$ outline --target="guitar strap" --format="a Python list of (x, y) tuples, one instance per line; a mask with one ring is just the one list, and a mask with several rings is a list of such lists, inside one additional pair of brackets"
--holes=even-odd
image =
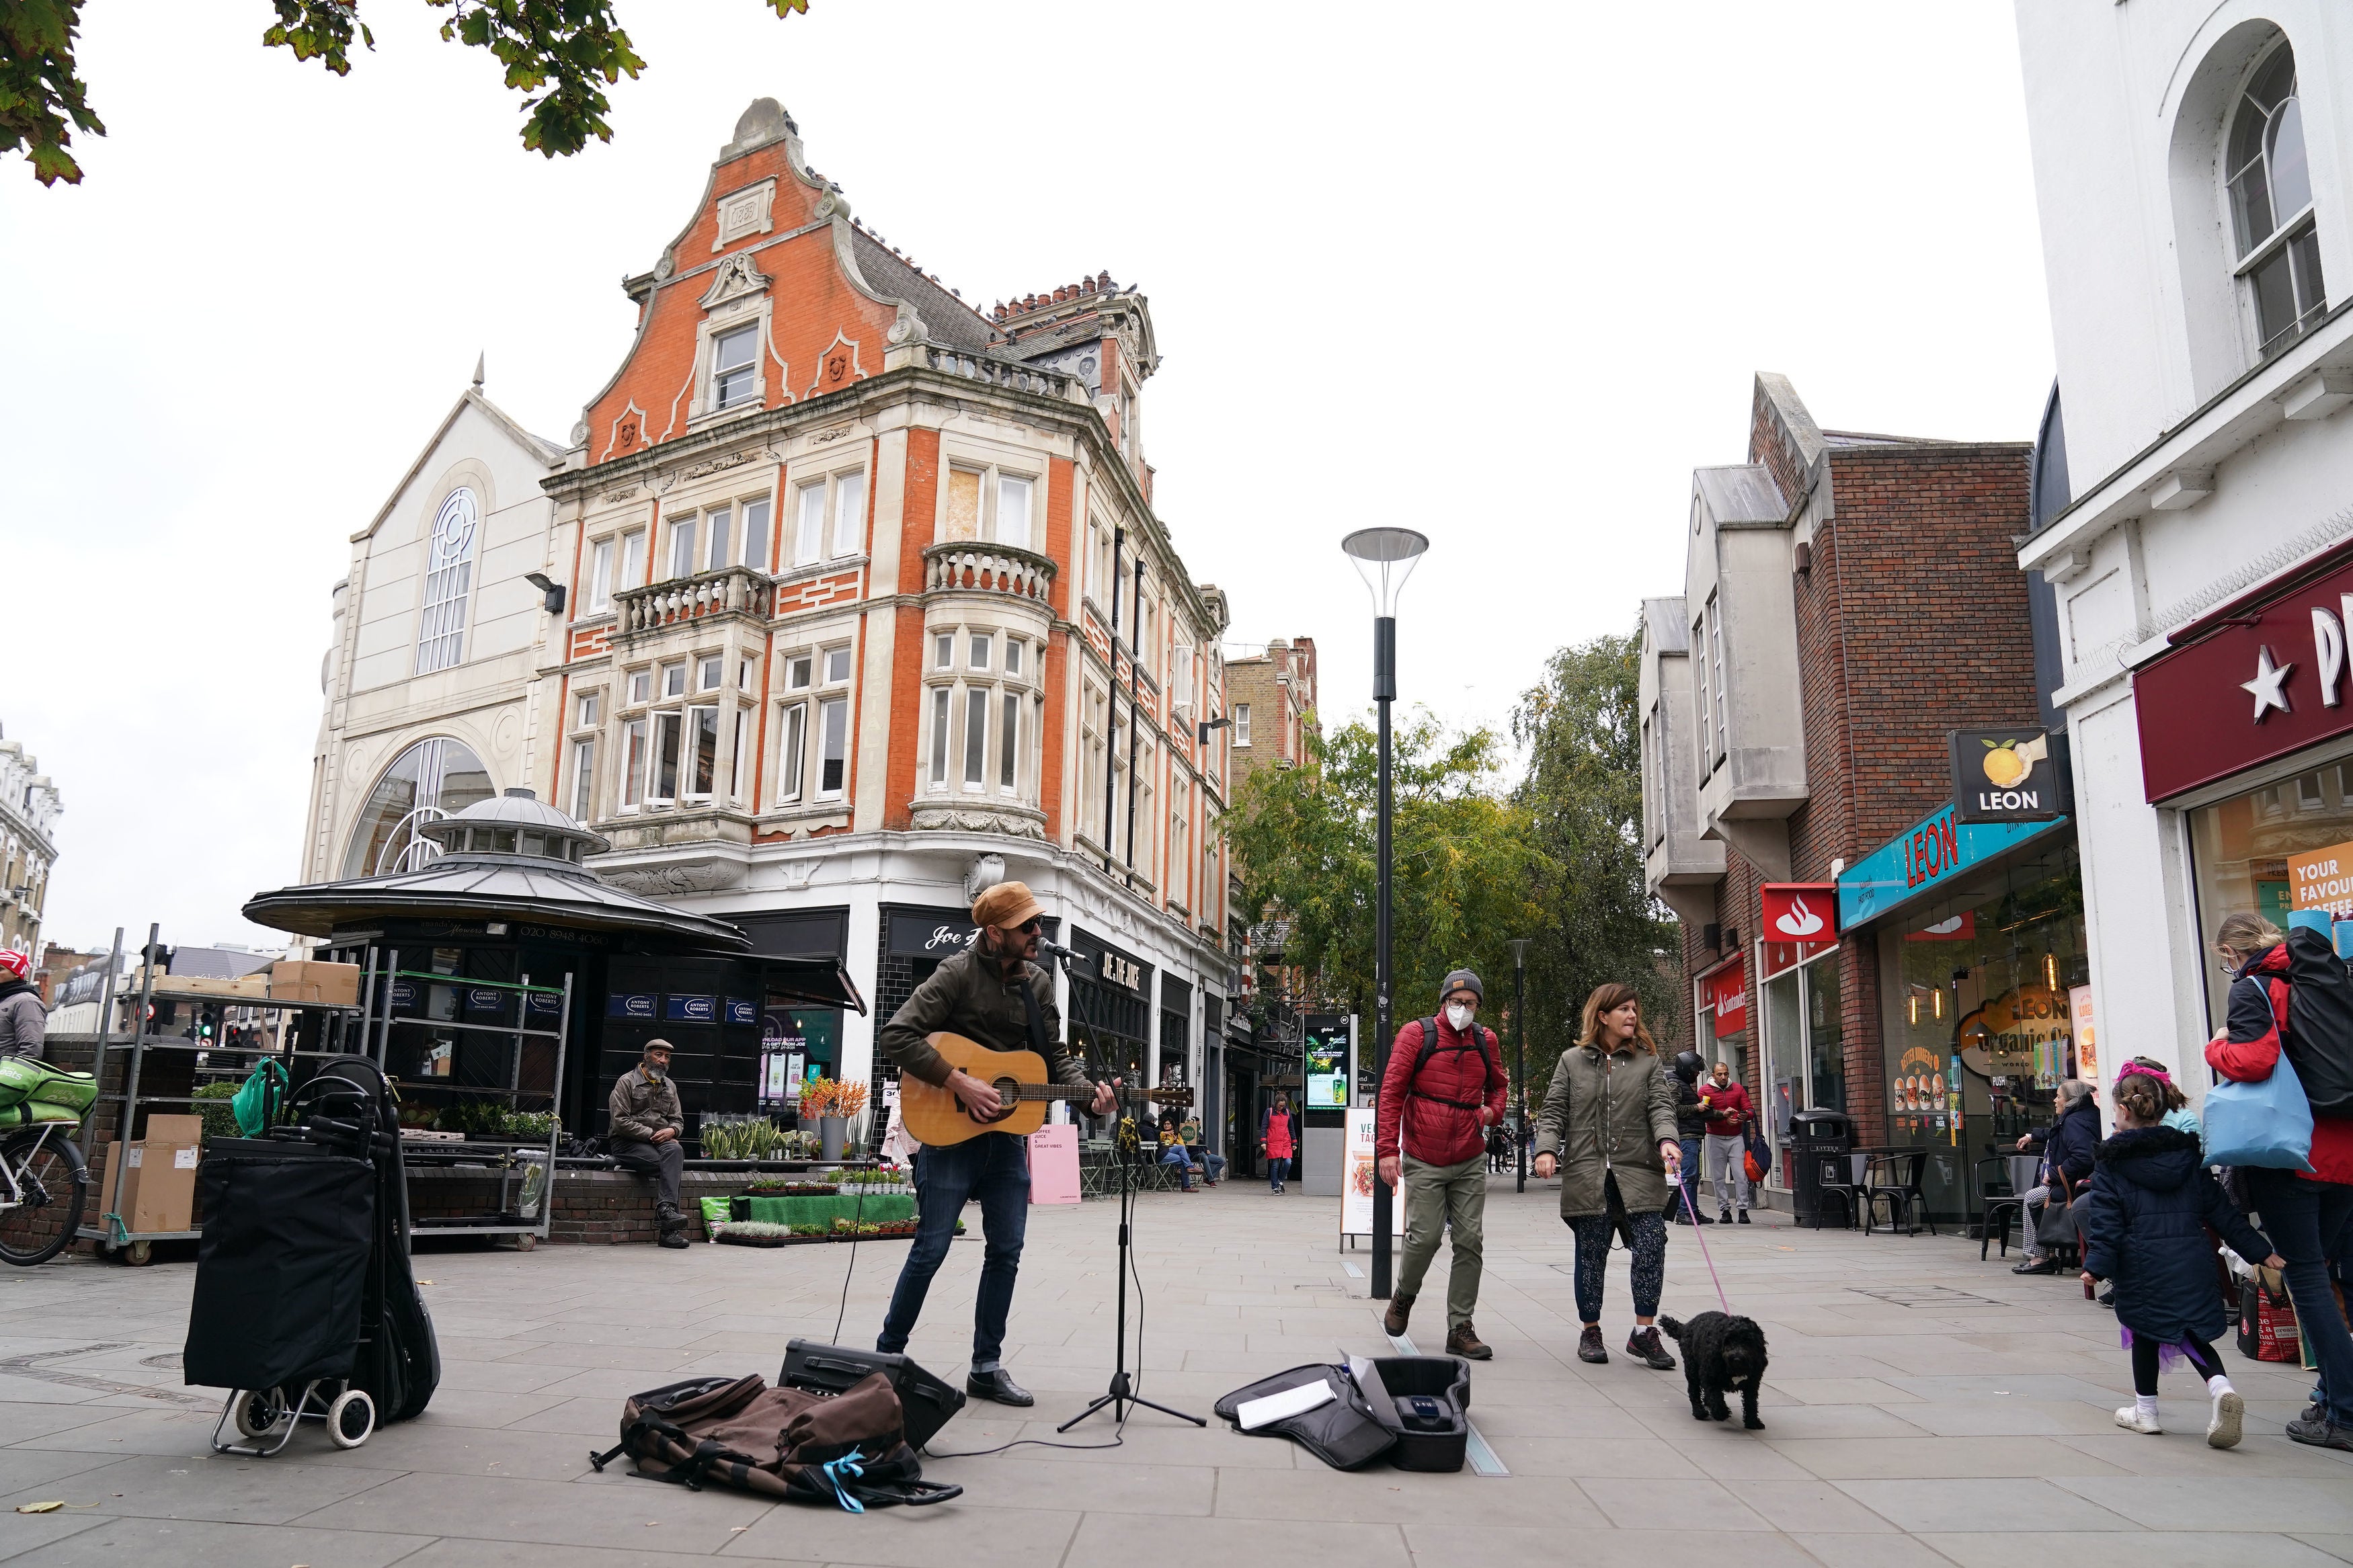
[(1051, 1052), (1046, 1036), (1044, 1021), (1032, 986), (1026, 975), (1018, 984), (1024, 1005), (1027, 1030), (1031, 1047), (1042, 1058), (1050, 1058)]

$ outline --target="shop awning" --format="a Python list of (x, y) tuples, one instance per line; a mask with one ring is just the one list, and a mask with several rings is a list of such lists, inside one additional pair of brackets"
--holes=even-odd
[(755, 964), (769, 996), (809, 1006), (846, 1008), (864, 1016), (868, 1007), (848, 972), (838, 958), (828, 956), (777, 957), (748, 957), (734, 950), (697, 952), (690, 950), (680, 956), (723, 958), (736, 965)]
[(301, 885), (258, 894), (244, 906), (243, 914), (256, 923), (303, 935), (327, 937), (339, 928), (383, 919), (514, 921), (568, 929), (659, 934), (741, 956), (751, 945), (744, 933), (730, 923), (638, 897), (607, 885), (586, 870), (543, 857), (450, 853), (413, 870), (320, 884)]

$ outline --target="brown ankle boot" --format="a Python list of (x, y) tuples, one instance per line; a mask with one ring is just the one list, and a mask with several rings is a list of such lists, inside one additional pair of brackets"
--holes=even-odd
[(1414, 1295), (1398, 1292), (1393, 1294), (1383, 1321), (1384, 1331), (1394, 1337), (1404, 1335), (1408, 1331), (1410, 1313), (1415, 1299)]
[(1451, 1331), (1446, 1342), (1447, 1353), (1472, 1360), (1485, 1360), (1493, 1358), (1493, 1349), (1479, 1340), (1472, 1324), (1467, 1321)]

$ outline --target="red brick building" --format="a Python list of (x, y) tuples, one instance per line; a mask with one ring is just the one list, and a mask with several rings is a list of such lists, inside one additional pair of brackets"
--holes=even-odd
[[(1784, 377), (1757, 377), (1745, 464), (1694, 470), (1684, 595), (1646, 602), (1643, 672), (1645, 837), (1651, 887), (1681, 916), (1698, 1050), (1735, 1067), (1783, 1139), (1792, 1112), (1813, 1107), (1846, 1111), (1857, 1146), (1930, 1145), (1958, 1151), (1995, 1079), (1968, 1047), (2021, 1007), (2018, 975), (2049, 958), (2081, 963), (2079, 881), (2071, 947), (2001, 956), (1984, 953), (1995, 921), (1967, 913), (1987, 900), (2050, 903), (2046, 884), (2072, 868), (2071, 835), (2037, 829), (1874, 903), (1841, 881), (1868, 858), (1895, 850), (1955, 797), (1949, 731), (2041, 724), (2028, 577), (2016, 568), (2014, 539), (2027, 525), (2031, 443), (1964, 444), (1820, 429)], [(1803, 909), (1765, 908), (1767, 886), (1793, 886)]]

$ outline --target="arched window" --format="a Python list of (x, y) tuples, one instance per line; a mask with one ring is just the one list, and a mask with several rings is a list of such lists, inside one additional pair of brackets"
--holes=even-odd
[(2256, 320), (2261, 355), (2267, 356), (2295, 338), (2327, 312), (2293, 51), (2284, 41), (2253, 68), (2233, 108), (2227, 136), (2224, 169), (2234, 234), (2238, 274), (2245, 282)]
[(348, 848), (343, 875), (349, 879), (415, 869), (439, 853), (439, 847), (416, 831), (422, 826), (492, 796), (494, 793), (487, 769), (470, 749), (455, 740), (433, 737), (405, 750), (381, 775), (359, 816)]
[(479, 503), (473, 490), (461, 486), (448, 493), (437, 514), (426, 546), (424, 605), (419, 627), (416, 669), (419, 676), (448, 668), (461, 660), (470, 576), (480, 518)]

